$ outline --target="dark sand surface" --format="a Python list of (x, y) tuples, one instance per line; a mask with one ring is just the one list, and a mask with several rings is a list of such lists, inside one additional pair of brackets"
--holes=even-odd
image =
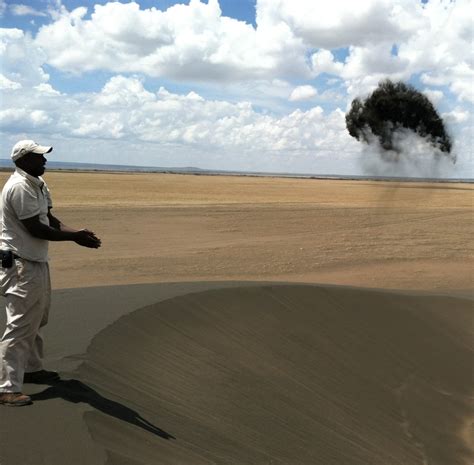
[(18, 409), (0, 408), (0, 461), (1, 465), (58, 464), (169, 465), (231, 464), (322, 465), (467, 465), (473, 462), (473, 348), (472, 301), (468, 297), (361, 289), (348, 287), (226, 282), (133, 285), (55, 291), (51, 322), (47, 330), (48, 348), (47, 367), (60, 369), (64, 381), (52, 386), (26, 386), (35, 399), (34, 406)]

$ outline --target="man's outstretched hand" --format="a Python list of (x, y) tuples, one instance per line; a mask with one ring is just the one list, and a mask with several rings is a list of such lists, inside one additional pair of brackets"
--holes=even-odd
[(101, 245), (101, 241), (95, 234), (95, 233), (86, 229), (83, 229), (76, 232), (75, 235), (76, 235), (75, 242), (79, 245), (90, 248), (99, 248)]

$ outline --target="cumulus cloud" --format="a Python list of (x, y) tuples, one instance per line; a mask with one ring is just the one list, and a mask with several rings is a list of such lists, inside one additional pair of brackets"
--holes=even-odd
[(457, 124), (466, 122), (472, 117), (471, 114), (468, 110), (458, 107), (456, 107), (456, 108), (449, 112), (443, 113), (442, 116), (448, 123), (453, 124)]
[(423, 83), (429, 85), (448, 86), (453, 93), (462, 101), (474, 101), (473, 83), (474, 73), (469, 52), (472, 48), (472, 27), (471, 16), (472, 2), (468, 0), (459, 0), (453, 1), (445, 0), (431, 1), (423, 7), (423, 28), (415, 32), (407, 41), (400, 43), (398, 55), (410, 63), (410, 72), (415, 73), (423, 73), (422, 79)]
[(61, 93), (53, 88), (50, 83), (41, 83), (41, 84), (34, 86), (34, 89), (44, 94), (45, 95), (57, 96), (61, 95)]
[(423, 89), (423, 94), (426, 95), (433, 104), (438, 104), (443, 99), (444, 95), (444, 93), (440, 90), (435, 90), (427, 88)]
[(467, 62), (464, 61), (449, 68), (442, 69), (422, 74), (421, 81), (425, 84), (436, 86), (442, 86), (447, 85), (453, 93), (457, 95), (459, 100), (474, 103), (474, 92), (473, 88), (474, 76), (474, 71), (472, 68)]
[[(162, 11), (155, 8), (141, 9), (137, 3), (111, 2), (95, 6), (90, 18), (86, 19), (87, 8), (81, 7), (69, 12), (63, 8), (52, 23), (42, 27), (35, 41), (48, 54), (48, 63), (60, 69), (77, 73), (101, 69), (117, 72), (138, 72), (148, 75), (195, 81), (233, 81), (295, 76), (302, 78), (323, 73), (338, 75), (346, 81), (348, 89), (358, 89), (369, 92), (366, 77), (377, 76), (406, 79), (414, 74), (424, 73), (424, 84), (431, 85), (436, 82), (446, 85), (463, 101), (472, 98), (470, 87), (473, 71), (465, 55), (471, 44), (469, 0), (432, 0), (425, 4), (417, 0), (360, 0), (357, 5), (347, 0), (335, 0), (326, 4), (305, 0), (258, 0), (256, 6), (256, 28), (241, 21), (223, 16), (217, 0), (210, 0), (207, 4), (197, 0), (191, 0), (188, 5), (178, 4)], [(350, 53), (344, 63), (336, 61), (330, 50), (346, 47)], [(309, 63), (304, 59), (308, 50), (316, 50)]]
[(42, 17), (48, 16), (43, 12), (38, 10), (28, 5), (20, 4), (10, 4), (9, 8), (13, 15), (18, 16), (44, 16)]
[(52, 121), (46, 111), (42, 110), (22, 108), (9, 108), (0, 110), (0, 126), (5, 129), (14, 128), (20, 126), (24, 129), (37, 129), (43, 127)]
[[(350, 96), (369, 93), (381, 78), (408, 79), (415, 74), (422, 74), (422, 83), (432, 86), (447, 86), (460, 100), (473, 101), (474, 95), (472, 87), (474, 72), (467, 51), (472, 48), (471, 4), (470, 0), (432, 0), (424, 4), (415, 0), (382, 1), (366, 0), (357, 4), (357, 8), (342, 0), (331, 3), (323, 14), (315, 14), (319, 3), (297, 0), (295, 9), (289, 0), (279, 0), (271, 5), (276, 9), (279, 4), (279, 18), (293, 25), (293, 30), (306, 39), (306, 43), (318, 49), (312, 56), (311, 62), (315, 74), (326, 73), (337, 75), (344, 79)], [(349, 54), (344, 62), (337, 62), (330, 50), (331, 47), (346, 47)], [(332, 36), (337, 37), (338, 42), (325, 41), (325, 30)], [(351, 15), (354, 11), (358, 15), (353, 23)], [(357, 26), (359, 20), (362, 27)]]
[(313, 98), (317, 95), (317, 89), (310, 85), (302, 85), (304, 86), (299, 86), (294, 89), (290, 95), (289, 100), (292, 101), (300, 101), (309, 100)]
[[(255, 153), (302, 154), (309, 158), (313, 154), (356, 153), (360, 147), (346, 134), (343, 111), (328, 111), (316, 106), (309, 110), (290, 112), (298, 103), (313, 99), (318, 103), (330, 102), (330, 108), (347, 108), (353, 97), (367, 95), (384, 78), (407, 80), (418, 75), (428, 96), (441, 106), (467, 149), (472, 143), (472, 118), (465, 115), (474, 99), (472, 85), (474, 76), (469, 53), (472, 41), (470, 0), (430, 0), (426, 3), (416, 0), (335, 0), (328, 2), (305, 0), (256, 0), (256, 26), (223, 15), (217, 0), (192, 0), (166, 9), (142, 8), (136, 3), (108, 2), (69, 11), (57, 0), (50, 11), (51, 21), (40, 28), (34, 37), (18, 29), (0, 29), (0, 53), (2, 64), (0, 83), (3, 93), (1, 120), (4, 131), (35, 131), (46, 134), (59, 133), (84, 140), (135, 141), (203, 149), (202, 153)], [(45, 64), (56, 72), (81, 74), (101, 70), (115, 74), (99, 92), (76, 95), (62, 94), (52, 87)], [(186, 92), (151, 89), (146, 85), (148, 76), (163, 78), (178, 85), (186, 81)], [(0, 0), (0, 13), (8, 6)]]
[(0, 88), (1, 90), (8, 89), (18, 89), (22, 87), (22, 85), (9, 79), (2, 74), (0, 74)]
[(315, 75), (325, 73), (337, 75), (341, 75), (344, 68), (344, 64), (336, 61), (333, 55), (330, 50), (321, 49), (312, 55), (311, 59), (312, 65)]
[(151, 76), (165, 76), (178, 79), (228, 81), (261, 77), (278, 70), (280, 74), (294, 74), (305, 69), (304, 54), (292, 53), (299, 47), (304, 51), (299, 41), (295, 40), (288, 28), (276, 28), (270, 36), (241, 21), (222, 16), (218, 1), (211, 0), (206, 4), (196, 0), (191, 0), (188, 5), (177, 4), (162, 12), (155, 8), (141, 9), (137, 3), (108, 3), (104, 5), (95, 5), (90, 19), (85, 19), (87, 8), (81, 7), (69, 12), (63, 9), (54, 22), (41, 28), (35, 42), (48, 53), (48, 63), (58, 68), (77, 73), (99, 69), (105, 69), (117, 72), (139, 72)]
[[(89, 18), (87, 8), (81, 7), (69, 12), (64, 7), (57, 12), (54, 21), (40, 29), (35, 42), (47, 55), (47, 62), (61, 70), (77, 73), (98, 70), (134, 73), (180, 80), (234, 82), (257, 79), (308, 78), (323, 73), (333, 74), (345, 80), (350, 97), (355, 92), (371, 92), (380, 78), (407, 79), (416, 74), (422, 74), (425, 85), (446, 85), (462, 100), (471, 101), (473, 70), (466, 51), (471, 48), (470, 0), (431, 0), (424, 4), (418, 0), (359, 0), (356, 5), (350, 0), (334, 0), (328, 3), (305, 0), (256, 0), (256, 27), (235, 19), (223, 16), (217, 0), (190, 0), (189, 4), (177, 4), (164, 11), (155, 8), (143, 9), (135, 2), (125, 3), (111, 2), (95, 6)], [(344, 62), (337, 61), (331, 51), (339, 48), (348, 49), (348, 55)], [(305, 55), (315, 51), (308, 62)]]
[(27, 86), (36, 85), (47, 82), (49, 78), (47, 73), (42, 69), (46, 59), (45, 54), (41, 48), (36, 45), (31, 37), (19, 29), (0, 29), (0, 56), (2, 64), (2, 71), (3, 77), (12, 83), (10, 86)]
[(407, 70), (408, 62), (392, 54), (392, 44), (386, 42), (382, 42), (368, 47), (350, 47), (350, 54), (340, 74), (347, 79), (351, 79), (358, 78), (364, 75), (371, 75), (384, 74), (388, 76), (401, 75), (407, 74)]
[(384, 41), (397, 41), (410, 35), (420, 24), (417, 19), (421, 8), (421, 3), (410, 0), (358, 0), (356, 4), (350, 0), (334, 0), (328, 2), (301, 0), (258, 0), (257, 5), (257, 24), (264, 21), (274, 24), (284, 23), (288, 25), (295, 35), (314, 48), (332, 49), (346, 47), (350, 44), (357, 46)]
[(162, 87), (154, 92), (145, 89), (141, 80), (136, 77), (115, 76), (108, 81), (100, 92), (65, 98), (54, 92), (45, 92), (46, 86), (38, 86), (27, 91), (11, 90), (0, 116), (2, 128), (14, 130), (17, 125), (42, 128), (46, 133), (60, 131), (66, 136), (136, 140), (166, 144), (198, 145), (213, 153), (228, 148), (246, 151), (299, 151), (306, 153), (321, 150), (344, 150), (354, 145), (345, 132), (344, 114), (340, 110), (327, 114), (318, 106), (306, 111), (297, 110), (289, 114), (279, 117), (257, 112), (249, 102), (230, 103), (218, 100), (207, 100), (194, 92), (183, 94), (172, 93)]
[[(119, 115), (125, 129), (142, 140), (188, 144), (200, 144), (215, 148), (232, 147), (247, 150), (277, 150), (316, 149), (323, 139), (329, 144), (328, 137), (334, 134), (335, 128), (331, 128), (337, 121), (339, 130), (344, 123), (340, 113), (338, 118), (327, 120), (321, 108), (316, 107), (306, 112), (296, 111), (281, 118), (256, 112), (249, 102), (232, 103), (214, 100), (206, 100), (193, 91), (183, 95), (172, 93), (162, 87), (156, 93), (148, 92), (138, 79), (119, 76), (109, 81), (100, 93), (94, 96), (93, 120), (105, 120), (97, 117), (97, 112), (113, 113)], [(110, 100), (111, 95), (115, 95), (118, 100)]]

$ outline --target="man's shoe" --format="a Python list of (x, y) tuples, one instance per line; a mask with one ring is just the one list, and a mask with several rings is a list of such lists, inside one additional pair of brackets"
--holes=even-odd
[(30, 397), (20, 392), (16, 392), (14, 393), (0, 393), (0, 405), (13, 406), (23, 406), (28, 405), (33, 403)]
[(23, 381), (24, 383), (35, 384), (45, 384), (56, 381), (59, 381), (60, 378), (58, 373), (53, 371), (40, 370), (33, 372), (25, 373)]

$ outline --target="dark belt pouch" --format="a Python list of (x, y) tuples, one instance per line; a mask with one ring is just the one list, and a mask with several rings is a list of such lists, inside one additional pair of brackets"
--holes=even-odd
[(4, 268), (11, 268), (13, 265), (13, 260), (15, 256), (14, 255), (12, 251), (8, 250), (0, 250), (1, 266)]

